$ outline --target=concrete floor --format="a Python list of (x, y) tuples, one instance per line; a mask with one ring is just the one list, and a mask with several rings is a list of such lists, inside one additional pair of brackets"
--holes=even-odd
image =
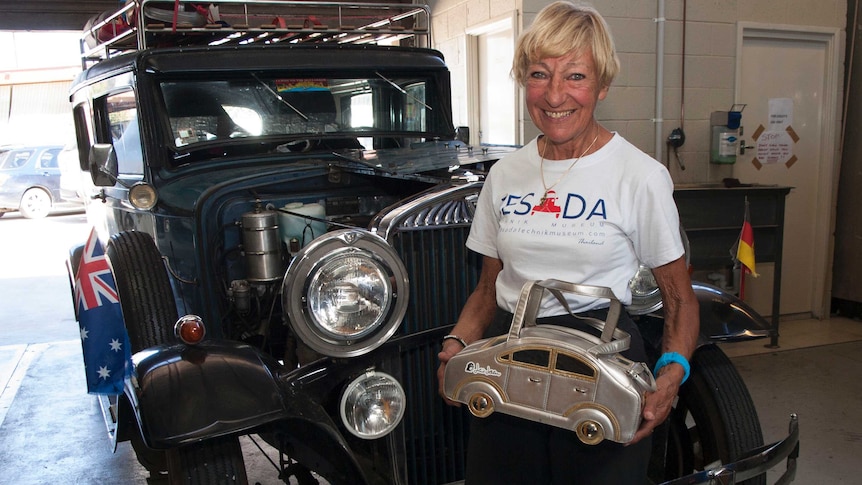
[[(71, 214), (38, 221), (22, 220), (9, 213), (0, 222), (0, 410), (0, 484), (147, 484), (146, 473), (138, 464), (128, 443), (120, 443), (115, 454), (110, 448), (96, 398), (86, 394), (80, 346), (71, 307), (68, 282), (61, 266), (67, 249), (73, 241), (83, 241), (89, 229), (82, 215)], [(722, 345), (745, 379), (759, 413), (766, 443), (785, 437), (790, 413), (798, 413), (800, 420), (801, 450), (795, 484), (858, 484), (862, 451), (862, 381), (854, 377), (862, 374), (862, 322), (844, 318), (782, 321), (779, 348), (766, 348), (766, 340)], [(249, 440), (243, 442), (251, 483), (280, 484), (272, 467)], [(769, 473), (770, 484), (778, 473)]]

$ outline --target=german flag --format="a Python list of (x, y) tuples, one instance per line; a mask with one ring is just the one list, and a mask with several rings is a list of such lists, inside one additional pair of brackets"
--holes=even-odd
[(736, 258), (750, 274), (756, 277), (758, 276), (755, 270), (755, 259), (754, 244), (753, 229), (750, 223), (749, 208), (749, 204), (746, 197), (745, 204), (745, 212), (744, 219), (737, 246)]

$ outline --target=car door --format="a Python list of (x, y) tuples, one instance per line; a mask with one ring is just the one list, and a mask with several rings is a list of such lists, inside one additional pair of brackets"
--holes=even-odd
[(564, 415), (567, 411), (581, 403), (594, 401), (596, 392), (597, 372), (596, 367), (590, 363), (588, 359), (583, 356), (567, 352), (558, 351), (556, 353), (550, 378), (547, 411), (555, 414)]
[(549, 370), (550, 358), (550, 351), (544, 348), (524, 347), (512, 351), (508, 357), (510, 361), (508, 377), (506, 383), (506, 391), (508, 398), (511, 403), (538, 409), (544, 409), (549, 385), (550, 374)]
[(59, 187), (60, 189), (60, 170), (58, 160), (58, 155), (61, 149), (60, 147), (43, 149), (38, 155), (34, 169), (36, 175), (39, 179), (42, 186), (50, 190), (53, 200), (57, 201), (60, 200)]

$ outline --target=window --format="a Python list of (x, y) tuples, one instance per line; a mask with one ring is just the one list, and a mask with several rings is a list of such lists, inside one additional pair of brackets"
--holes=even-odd
[(109, 143), (113, 145), (117, 159), (119, 175), (143, 175), (143, 158), (136, 110), (137, 106), (134, 91), (128, 90), (119, 93), (115, 93), (95, 101), (96, 137), (97, 143)]
[(19, 168), (25, 165), (32, 155), (33, 151), (27, 151), (15, 150), (3, 153), (0, 157), (3, 157), (1, 168), (4, 169), (12, 169)]
[(143, 160), (136, 111), (136, 101), (133, 90), (107, 96), (107, 109), (110, 128), (111, 138), (117, 158), (119, 173), (129, 175), (139, 175), (143, 173)]
[(43, 152), (40, 156), (37, 167), (42, 168), (51, 168), (55, 169), (59, 168), (58, 164), (57, 155), (60, 150), (58, 149), (50, 149)]
[(536, 349), (525, 349), (512, 352), (512, 362), (517, 363), (528, 364), (547, 368), (549, 366), (550, 358), (550, 353), (548, 350)]
[(556, 369), (563, 372), (581, 375), (591, 378), (595, 378), (595, 369), (579, 358), (573, 355), (561, 353), (558, 353), (556, 363)]

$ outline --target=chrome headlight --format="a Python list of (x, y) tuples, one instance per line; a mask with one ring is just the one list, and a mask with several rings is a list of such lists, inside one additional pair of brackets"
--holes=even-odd
[(140, 182), (135, 184), (130, 188), (128, 197), (131, 204), (136, 208), (143, 210), (150, 210), (158, 203), (158, 195), (153, 186), (142, 182)]
[(406, 312), (408, 296), (406, 270), (395, 252), (382, 238), (364, 230), (348, 229), (328, 233), (316, 239), (299, 252), (289, 267), (284, 281), (283, 304), (289, 315), (291, 327), (304, 342), (315, 351), (332, 357), (350, 357), (370, 352), (388, 339), (397, 329)]
[(628, 283), (632, 293), (632, 302), (626, 308), (629, 313), (635, 315), (641, 315), (655, 311), (662, 307), (662, 298), (656, 281), (651, 269), (641, 263), (635, 275)]
[(405, 394), (403, 388), (395, 378), (383, 372), (369, 371), (355, 379), (347, 386), (342, 396), (340, 404), (340, 414), (343, 422), (348, 431), (360, 438), (367, 439), (374, 439), (384, 436), (392, 431), (399, 423), (403, 417), (405, 410)]
[[(641, 263), (636, 273), (628, 283), (632, 293), (632, 303), (625, 308), (631, 315), (642, 315), (656, 311), (661, 308), (663, 304), (660, 290), (653, 274), (650, 268)], [(684, 229), (680, 224), (680, 236), (683, 244), (686, 267), (690, 266), (690, 242)]]

